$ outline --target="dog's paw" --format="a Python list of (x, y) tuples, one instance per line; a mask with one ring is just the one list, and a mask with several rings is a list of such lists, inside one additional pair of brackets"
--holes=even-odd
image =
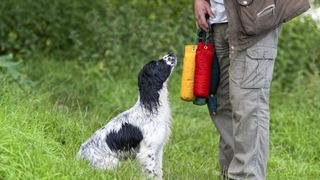
[(149, 177), (156, 180), (162, 180), (163, 178), (162, 170), (161, 172), (159, 172), (155, 170), (145, 170), (145, 171), (148, 176)]

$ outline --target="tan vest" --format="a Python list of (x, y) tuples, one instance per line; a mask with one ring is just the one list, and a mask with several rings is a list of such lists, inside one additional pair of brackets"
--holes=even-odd
[(228, 35), (231, 49), (236, 50), (242, 50), (247, 48), (255, 44), (271, 31), (279, 26), (284, 22), (286, 22), (308, 10), (310, 7), (309, 0), (224, 0), (226, 7), (229, 25)]

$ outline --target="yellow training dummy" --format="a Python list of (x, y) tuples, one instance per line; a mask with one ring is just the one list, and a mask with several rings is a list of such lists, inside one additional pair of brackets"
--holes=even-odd
[(195, 45), (186, 45), (185, 48), (185, 54), (183, 60), (183, 68), (181, 85), (180, 98), (185, 101), (191, 101), (195, 98), (193, 93), (194, 81), (195, 61), (195, 57), (197, 46)]

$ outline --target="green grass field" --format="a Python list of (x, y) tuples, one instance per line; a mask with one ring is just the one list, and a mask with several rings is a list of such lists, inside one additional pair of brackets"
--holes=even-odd
[[(39, 83), (30, 91), (24, 91), (7, 76), (0, 75), (0, 179), (147, 179), (140, 170), (135, 161), (123, 162), (116, 171), (101, 171), (90, 168), (87, 163), (76, 161), (75, 156), (80, 144), (98, 128), (118, 113), (128, 108), (135, 103), (137, 92), (137, 76), (139, 68), (147, 61), (128, 66), (131, 70), (124, 67), (108, 66), (104, 68), (97, 62), (80, 63), (73, 61), (64, 61), (44, 60), (35, 62), (29, 61), (25, 64), (24, 72)], [(320, 118), (319, 114), (320, 106), (320, 77), (312, 74), (304, 78), (297, 79), (290, 89), (281, 88), (279, 82), (273, 82), (271, 92), (271, 104), (270, 153), (268, 165), (268, 179), (272, 180), (277, 179), (316, 179), (320, 177)], [(170, 80), (169, 87), (173, 118), (171, 138), (165, 149), (164, 162), (164, 179), (219, 179), (219, 169), (217, 155), (219, 135), (207, 113), (207, 108), (196, 106), (179, 100), (181, 69), (181, 63)]]

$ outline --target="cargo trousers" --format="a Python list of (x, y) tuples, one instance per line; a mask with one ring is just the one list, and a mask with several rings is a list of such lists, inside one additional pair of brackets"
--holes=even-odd
[(216, 96), (218, 106), (216, 115), (211, 117), (220, 135), (219, 150), (219, 161), (221, 169), (229, 178), (236, 179), (254, 179), (261, 180), (266, 179), (266, 172), (268, 156), (269, 138), (269, 126), (270, 122), (269, 109), (269, 93), (275, 59), (277, 54), (277, 44), (280, 28), (275, 29), (254, 45), (242, 51), (234, 51), (235, 48), (229, 45), (227, 34), (228, 23), (216, 24), (212, 25), (215, 48), (219, 60), (220, 72), (220, 81)]

